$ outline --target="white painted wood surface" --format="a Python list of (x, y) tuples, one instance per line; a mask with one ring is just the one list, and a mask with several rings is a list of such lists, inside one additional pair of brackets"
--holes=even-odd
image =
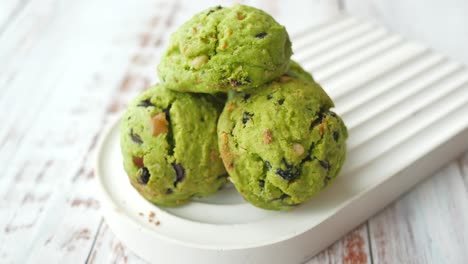
[[(157, 81), (155, 70), (160, 55), (171, 31), (200, 9), (217, 4), (227, 5), (235, 1), (173, 1), (151, 0), (126, 1), (4, 0), (0, 5), (0, 136), (0, 263), (144, 263), (113, 235), (101, 218), (93, 179), (92, 156), (97, 138), (109, 118), (119, 112), (140, 90)], [(314, 258), (308, 263), (388, 263), (401, 262), (424, 263), (464, 263), (468, 258), (468, 229), (464, 227), (468, 220), (468, 154), (455, 161), (370, 220)], [(297, 32), (337, 14), (340, 4), (336, 1), (301, 1), (285, 3), (265, 0), (242, 2), (260, 7), (271, 13), (292, 32)], [(458, 54), (460, 58), (468, 57), (467, 50), (460, 49)], [(347, 0), (344, 6), (352, 8)]]

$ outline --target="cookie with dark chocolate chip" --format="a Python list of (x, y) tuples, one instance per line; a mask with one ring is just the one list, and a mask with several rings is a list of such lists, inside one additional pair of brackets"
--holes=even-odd
[(231, 179), (236, 188), (247, 201), (258, 207), (275, 210), (287, 210), (310, 199), (332, 183), (342, 167), (346, 154), (347, 129), (341, 118), (330, 110), (334, 103), (320, 86), (314, 82), (312, 77), (294, 62), (289, 72), (271, 83), (257, 89), (230, 94), (228, 102), (219, 119), (218, 126), (218, 133), (221, 155)]
[(219, 156), (216, 131), (217, 120), (222, 108), (222, 100), (216, 96), (201, 94), (180, 93), (166, 89), (162, 84), (144, 92), (132, 101), (121, 121), (121, 147), (125, 168), (131, 183), (140, 193), (143, 197), (153, 203), (164, 206), (174, 206), (186, 203), (194, 196), (202, 197), (214, 193), (227, 181), (226, 177), (218, 177), (227, 173)]
[(288, 70), (292, 53), (291, 43), (286, 29), (264, 11), (248, 6), (237, 4), (231, 7), (225, 8), (215, 7), (202, 11), (185, 23), (172, 34), (168, 47), (158, 67), (158, 74), (169, 89), (186, 92), (209, 93), (247, 90), (258, 87), (266, 83), (278, 78)]

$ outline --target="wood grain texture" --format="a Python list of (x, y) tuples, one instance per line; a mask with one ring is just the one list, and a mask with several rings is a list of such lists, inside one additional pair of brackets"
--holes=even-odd
[(366, 224), (360, 226), (348, 234), (343, 238), (335, 243), (327, 249), (317, 255), (307, 262), (307, 264), (333, 263), (356, 264), (363, 264), (372, 262), (370, 252), (370, 244), (368, 238), (368, 230)]
[[(170, 5), (154, 1), (141, 1), (137, 4), (128, 2), (118, 5), (108, 1), (95, 5), (91, 0), (64, 4), (65, 1), (46, 1), (34, 3), (17, 18), (3, 37), (9, 41), (1, 44), (2, 69), (1, 82), (8, 83), (7, 89), (1, 91), (2, 123), (8, 127), (0, 133), (2, 165), (6, 172), (0, 178), (0, 192), (2, 200), (0, 223), (0, 256), (5, 263), (72, 262), (79, 259), (83, 261), (88, 257), (101, 221), (93, 177), (92, 158), (96, 141), (108, 117), (119, 111), (129, 99), (156, 80), (144, 79), (136, 66), (129, 72), (129, 64), (133, 62), (134, 49), (142, 53), (147, 60), (150, 56), (141, 45), (154, 45), (154, 35), (147, 36), (150, 43), (143, 43), (141, 33), (157, 22), (150, 20), (155, 16), (162, 19), (159, 28), (166, 27), (164, 18), (168, 17)], [(137, 9), (145, 17), (134, 17), (132, 9)], [(114, 16), (113, 11), (120, 12), (121, 16)], [(145, 67), (145, 71), (155, 71), (150, 67)], [(112, 4), (113, 10), (106, 8)]]
[(430, 178), (419, 185), (399, 200), (388, 207), (369, 221), (370, 236), (372, 243), (372, 252), (375, 263), (464, 263), (468, 258), (468, 230), (464, 227), (468, 221), (468, 195), (461, 168), (459, 163), (453, 162)]

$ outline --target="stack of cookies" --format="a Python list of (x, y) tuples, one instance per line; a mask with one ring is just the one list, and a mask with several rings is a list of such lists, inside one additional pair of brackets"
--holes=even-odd
[(124, 167), (132, 184), (144, 198), (155, 204), (163, 206), (176, 206), (189, 202), (192, 197), (205, 197), (218, 191), (229, 179), (245, 200), (258, 207), (275, 210), (288, 210), (308, 200), (328, 186), (338, 174), (345, 159), (347, 130), (341, 118), (330, 110), (334, 103), (325, 92), (301, 66), (290, 59), (292, 53), (290, 40), (287, 31), (268, 14), (255, 8), (242, 5), (235, 5), (230, 8), (214, 7), (197, 14), (173, 33), (168, 47), (161, 60), (158, 70), (161, 83), (145, 91), (130, 104), (121, 122), (121, 147), (124, 159)]

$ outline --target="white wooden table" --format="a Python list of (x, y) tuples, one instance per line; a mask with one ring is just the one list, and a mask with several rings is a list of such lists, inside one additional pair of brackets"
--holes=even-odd
[[(0, 263), (145, 263), (125, 247), (124, 243), (115, 238), (100, 215), (94, 179), (92, 159), (97, 139), (110, 118), (122, 110), (131, 99), (144, 88), (156, 82), (156, 66), (170, 34), (176, 27), (196, 12), (208, 6), (219, 4), (228, 5), (234, 1), (181, 1), (141, 0), (136, 1), (88, 0), (76, 1), (54, 0), (1, 0), (0, 6)], [(452, 162), (421, 184), (312, 259), (308, 263), (467, 263), (468, 256), (468, 153)], [(404, 28), (401, 21), (397, 23), (388, 16), (394, 9), (381, 1), (326, 1), (322, 0), (287, 2), (261, 0), (247, 2), (271, 13), (293, 33), (337, 14), (340, 8), (385, 22), (395, 29)], [(458, 39), (447, 39), (448, 44), (421, 31), (414, 27), (401, 33), (423, 32), (413, 35), (429, 42), (435, 38), (434, 46), (450, 56), (456, 57), (459, 43), (468, 43), (467, 33)], [(467, 48), (458, 50), (460, 61), (468, 62)], [(460, 26), (448, 31), (448, 36), (455, 37), (454, 32), (468, 30)], [(424, 15), (420, 13), (419, 20), (424, 21)]]

